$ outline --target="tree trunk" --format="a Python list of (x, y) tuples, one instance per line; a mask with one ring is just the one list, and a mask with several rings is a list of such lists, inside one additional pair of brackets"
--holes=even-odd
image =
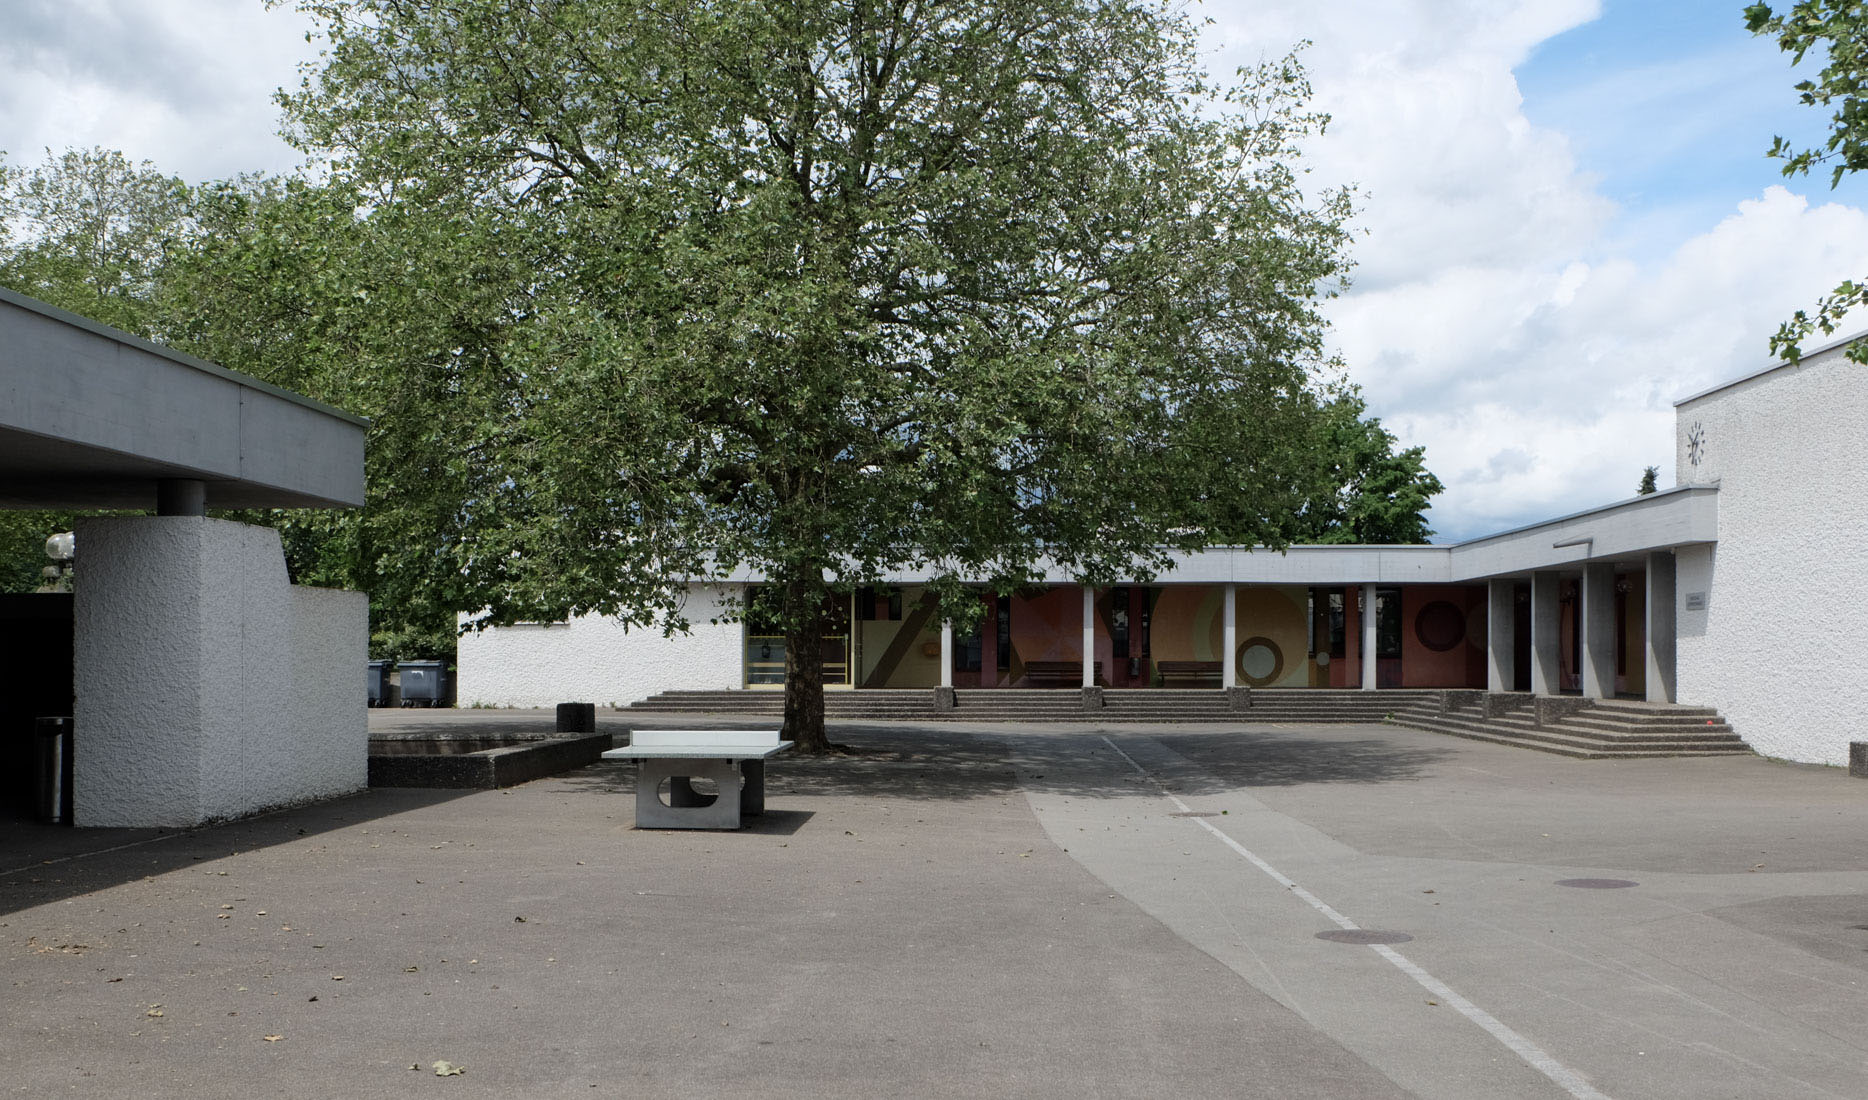
[(824, 753), (832, 750), (825, 728), (824, 692), (822, 667), (823, 629), (821, 600), (818, 593), (794, 581), (786, 584), (784, 616), (786, 623), (786, 676), (784, 713), (781, 737), (793, 741), (798, 752)]

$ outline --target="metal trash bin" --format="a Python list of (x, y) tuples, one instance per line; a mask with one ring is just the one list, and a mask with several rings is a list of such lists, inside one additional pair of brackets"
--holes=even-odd
[(35, 718), (34, 804), (37, 815), (43, 822), (72, 825), (73, 755), (73, 719), (67, 715)]
[(368, 662), (368, 707), (381, 707), (387, 705), (388, 687), (388, 661), (374, 660)]
[(399, 671), (402, 703), (404, 707), (419, 705), (431, 707), (444, 705), (446, 698), (445, 672), (444, 663), (440, 661), (401, 661), (396, 665)]

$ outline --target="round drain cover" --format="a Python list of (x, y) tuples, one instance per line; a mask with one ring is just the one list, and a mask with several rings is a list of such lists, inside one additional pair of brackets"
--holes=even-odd
[(1616, 889), (1634, 887), (1639, 884), (1633, 881), (1616, 879), (1594, 878), (1579, 878), (1575, 879), (1558, 880), (1555, 884), (1560, 886), (1585, 889)]
[(1402, 932), (1358, 929), (1343, 930), (1339, 929), (1316, 933), (1316, 938), (1332, 942), (1362, 945), (1407, 943), (1414, 938), (1410, 935)]
[(1218, 813), (1210, 811), (1187, 811), (1183, 812), (1174, 812), (1167, 815), (1174, 818), (1203, 818), (1220, 816)]

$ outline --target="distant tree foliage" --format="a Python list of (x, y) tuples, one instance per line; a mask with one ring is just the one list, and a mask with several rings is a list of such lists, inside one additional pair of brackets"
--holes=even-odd
[(421, 269), (401, 291), (420, 310), (479, 291), (499, 307), (447, 315), (482, 326), (445, 345), (459, 359), (426, 365), (462, 405), (433, 424), (446, 469), (470, 480), (490, 466), (500, 476), (445, 493), (461, 538), (449, 559), (483, 624), (601, 612), (634, 624), (679, 621), (680, 580), (748, 567), (768, 577), (761, 613), (788, 635), (786, 729), (805, 748), (824, 749), (819, 641), (826, 598), (905, 567), (931, 569), (948, 615), (976, 614), (965, 579), (1014, 590), (1052, 566), (1101, 584), (1162, 569), (1173, 550), (1216, 542), (1281, 544), (1321, 475), (1315, 370), (1326, 365), (1317, 302), (1343, 280), (1347, 195), (1301, 191), (1297, 146), (1324, 121), (1305, 108), (1306, 79), (1294, 59), (1263, 65), (1222, 93), (1198, 71), (1195, 27), (1177, 6), (1109, 0), (817, 0), (661, 5), (631, 0), (307, 0), (331, 42), (322, 68), (285, 101), (294, 137), (378, 218), (460, 260), (469, 281), (431, 291)]
[(1425, 468), (1424, 448), (1418, 446), (1396, 451), (1396, 438), (1382, 427), (1379, 418), (1367, 416), (1364, 399), (1353, 389), (1327, 404), (1321, 426), (1322, 440), (1319, 455), (1324, 465), (1318, 492), (1297, 515), (1291, 541), (1301, 543), (1342, 544), (1417, 544), (1427, 542), (1432, 533), (1425, 516), (1433, 498), (1444, 490), (1440, 480)]
[(1647, 466), (1644, 470), (1637, 489), (1637, 495), (1649, 495), (1658, 491), (1657, 479), (1658, 475), (1658, 468), (1654, 466)]
[[(1798, 0), (1776, 9), (1766, 3), (1752, 3), (1743, 10), (1747, 28), (1755, 34), (1770, 36), (1799, 65), (1812, 52), (1823, 61), (1820, 73), (1795, 85), (1802, 103), (1831, 111), (1829, 136), (1820, 148), (1796, 148), (1781, 136), (1775, 137), (1767, 155), (1784, 161), (1782, 172), (1787, 177), (1806, 175), (1817, 166), (1827, 166), (1832, 189), (1848, 174), (1868, 166), (1868, 4), (1861, 0)], [(1802, 355), (1802, 345), (1814, 332), (1832, 336), (1847, 314), (1868, 300), (1868, 281), (1843, 280), (1816, 304), (1815, 313), (1799, 309), (1771, 339), (1772, 352), (1794, 362)], [(1848, 358), (1868, 364), (1868, 342), (1858, 341), (1847, 349)]]

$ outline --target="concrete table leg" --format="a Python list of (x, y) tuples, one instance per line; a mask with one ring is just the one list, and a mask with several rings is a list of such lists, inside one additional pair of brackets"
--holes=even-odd
[[(732, 760), (651, 759), (642, 761), (639, 768), (636, 796), (636, 826), (640, 828), (695, 829), (738, 829), (741, 825), (741, 808), (744, 795), (740, 770)], [(688, 781), (694, 777), (714, 780), (720, 793), (710, 798), (697, 794)], [(658, 790), (662, 779), (670, 779), (670, 803), (663, 803)]]
[(741, 814), (745, 816), (761, 816), (764, 812), (765, 778), (765, 761), (761, 759), (748, 759), (739, 763), (742, 782), (739, 801)]

